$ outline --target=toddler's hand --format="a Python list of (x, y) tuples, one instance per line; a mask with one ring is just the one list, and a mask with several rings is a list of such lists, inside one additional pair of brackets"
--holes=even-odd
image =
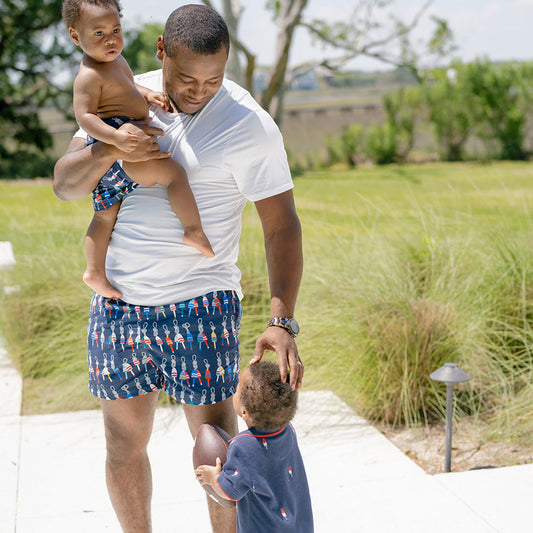
[(117, 129), (115, 133), (115, 146), (121, 150), (125, 152), (131, 152), (135, 150), (138, 146), (139, 140), (138, 136), (132, 132), (125, 129)]
[(213, 486), (215, 485), (216, 481), (222, 470), (222, 466), (220, 458), (217, 458), (216, 465), (217, 466), (203, 465), (200, 466), (195, 470), (196, 478), (202, 485), (207, 484)]
[(169, 99), (166, 93), (161, 92), (149, 91), (147, 98), (148, 103), (157, 105), (165, 111), (169, 111), (170, 105)]

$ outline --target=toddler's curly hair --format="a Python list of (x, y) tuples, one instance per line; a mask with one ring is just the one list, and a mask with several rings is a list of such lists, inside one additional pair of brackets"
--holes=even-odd
[(62, 8), (62, 18), (67, 28), (75, 27), (81, 15), (82, 9), (84, 5), (107, 6), (111, 6), (117, 9), (119, 16), (121, 16), (121, 6), (119, 0), (64, 0)]
[(241, 387), (240, 401), (249, 412), (255, 426), (259, 427), (268, 431), (273, 431), (285, 427), (293, 418), (296, 412), (298, 395), (297, 391), (292, 389), (288, 382), (282, 383), (278, 366), (268, 361), (261, 361), (249, 367), (250, 377), (247, 384)]

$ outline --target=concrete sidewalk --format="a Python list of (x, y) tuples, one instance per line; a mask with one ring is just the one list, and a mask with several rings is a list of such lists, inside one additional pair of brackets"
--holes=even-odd
[[(533, 498), (533, 465), (429, 476), (381, 434), (330, 392), (302, 392), (300, 398), (300, 408), (294, 421), (310, 484), (317, 533), (361, 533), (392, 532), (399, 533), (480, 532), (520, 533), (532, 530), (530, 509)], [(0, 533), (79, 533), (120, 532), (106, 493), (104, 474), (104, 440), (101, 412), (95, 411), (20, 417), (21, 380), (0, 349)], [(154, 532), (208, 533), (210, 529), (205, 509), (204, 493), (194, 478), (191, 459), (192, 442), (182, 410), (178, 407), (158, 409), (150, 450), (154, 482), (153, 514)]]

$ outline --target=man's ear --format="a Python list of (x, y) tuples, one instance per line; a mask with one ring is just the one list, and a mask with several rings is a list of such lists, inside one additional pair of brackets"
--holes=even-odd
[(156, 57), (161, 61), (162, 61), (165, 54), (163, 40), (163, 36), (159, 35), (161, 36), (158, 36), (157, 48)]
[(80, 45), (79, 38), (77, 32), (74, 28), (70, 27), (69, 28), (69, 34), (71, 38), (75, 45), (79, 46)]

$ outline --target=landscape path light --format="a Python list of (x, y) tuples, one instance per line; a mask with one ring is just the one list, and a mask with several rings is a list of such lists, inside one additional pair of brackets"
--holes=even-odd
[(451, 472), (451, 458), (452, 436), (453, 408), (453, 389), (455, 384), (468, 381), (472, 378), (455, 363), (446, 363), (429, 375), (432, 380), (442, 382), (446, 384), (446, 424), (445, 437), (446, 441), (445, 454), (445, 472)]

